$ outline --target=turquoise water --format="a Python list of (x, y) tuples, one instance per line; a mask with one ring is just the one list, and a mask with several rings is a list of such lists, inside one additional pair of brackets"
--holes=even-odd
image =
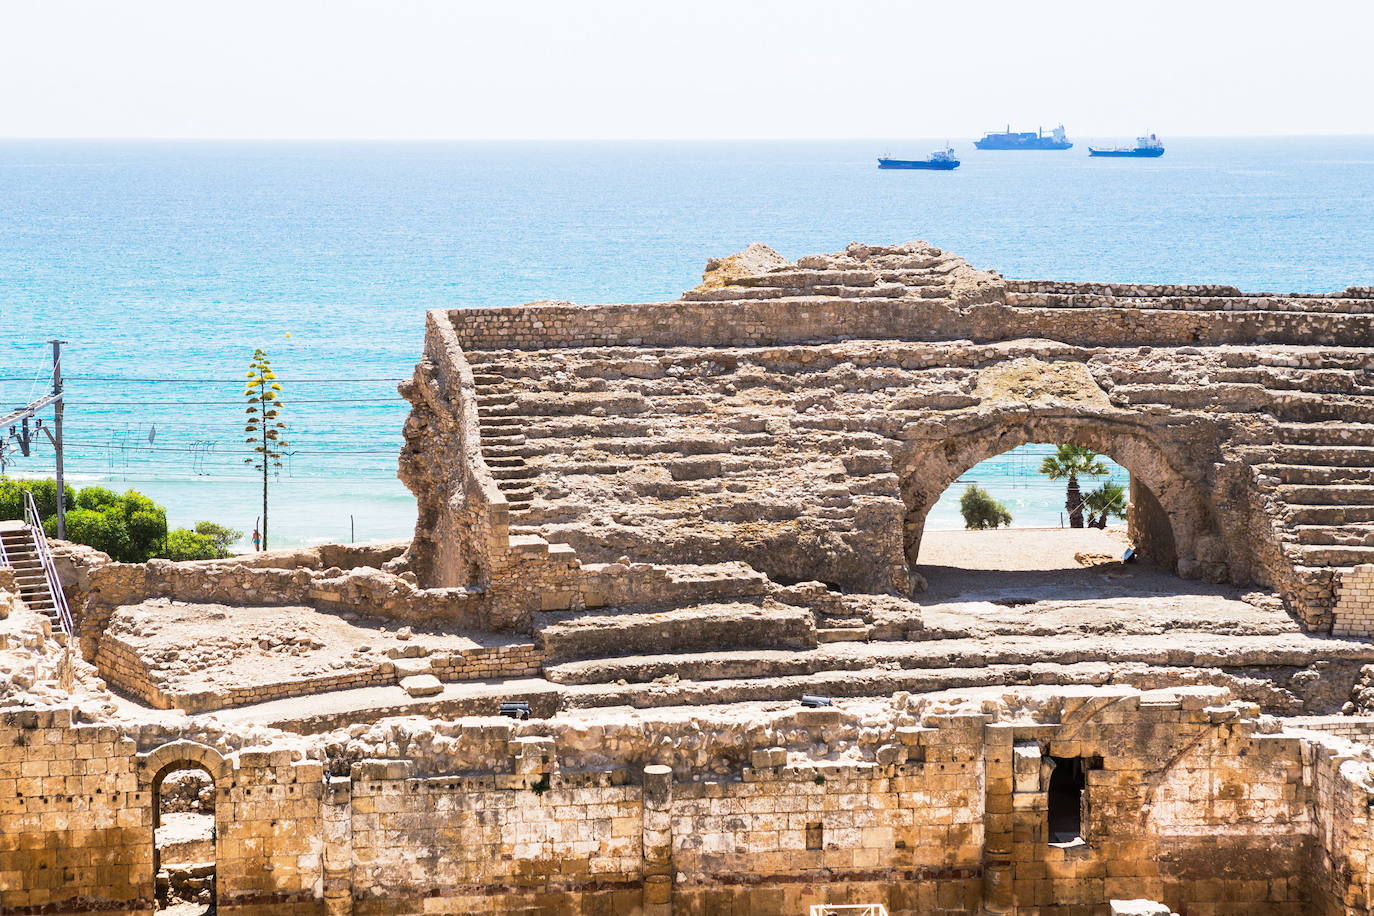
[[(982, 153), (955, 139), (965, 165), (953, 173), (879, 172), (874, 156), (923, 156), (941, 140), (732, 143), (257, 143), (0, 142), (0, 402), (17, 405), (42, 388), (48, 338), (67, 339), (69, 469), (75, 481), (138, 487), (166, 504), (174, 524), (208, 517), (249, 530), (257, 514), (258, 485), (242, 464), (240, 384), (254, 346), (267, 348), (286, 383), (294, 453), (275, 488), (272, 529), (283, 544), (404, 536), (413, 524), (413, 502), (393, 475), (405, 408), (393, 391), (418, 357), (425, 308), (509, 305), (544, 297), (590, 302), (662, 300), (696, 284), (705, 259), (763, 240), (790, 257), (839, 249), (852, 240), (894, 242), (920, 237), (1013, 277), (1233, 283), (1248, 289), (1321, 291), (1374, 282), (1374, 138), (1171, 139), (1160, 161), (1090, 160), (1085, 136), (1067, 153)], [(1063, 489), (1012, 470), (1019, 458), (1004, 456), (998, 471), (972, 473), (1011, 505), (1018, 524), (1058, 524)], [(11, 473), (50, 473), (49, 451), (10, 464)], [(931, 523), (959, 526), (945, 502)]]

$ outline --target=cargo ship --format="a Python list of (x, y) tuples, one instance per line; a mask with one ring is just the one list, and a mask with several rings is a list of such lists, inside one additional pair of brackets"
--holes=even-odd
[(989, 132), (980, 140), (974, 142), (975, 147), (981, 150), (1066, 150), (1072, 148), (1073, 143), (1067, 140), (1064, 126), (1060, 124), (1047, 136), (1042, 129), (1032, 132), (1012, 132), (1009, 124), (1005, 132)]
[(1146, 136), (1138, 137), (1134, 147), (1099, 148), (1089, 147), (1090, 156), (1109, 157), (1154, 158), (1162, 156), (1165, 150), (1163, 144), (1153, 132)]
[(952, 146), (945, 149), (934, 151), (927, 160), (905, 160), (882, 157), (878, 157), (878, 168), (883, 169), (951, 170), (959, 167), (960, 161), (956, 158)]

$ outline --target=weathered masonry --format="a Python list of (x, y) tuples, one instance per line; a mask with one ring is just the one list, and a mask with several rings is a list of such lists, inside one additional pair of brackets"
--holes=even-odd
[[(673, 303), (581, 307), (559, 303), (429, 314), (423, 360), (402, 391), (412, 405), (399, 472), (419, 498), (414, 540), (303, 548), (199, 562), (122, 564), (93, 549), (40, 539), (40, 524), (10, 525), (0, 549), (0, 916), (153, 915), (172, 899), (230, 916), (571, 916), (803, 915), (811, 905), (883, 905), (892, 916), (1106, 916), (1141, 908), (1190, 916), (1374, 916), (1374, 380), (1374, 289), (1322, 296), (1243, 295), (1231, 288), (1012, 282), (917, 242), (786, 261), (760, 245), (709, 265), (704, 284)], [(953, 596), (928, 559), (943, 547), (924, 527), (938, 495), (975, 463), (1027, 442), (1075, 442), (1111, 456), (1132, 471), (1130, 538), (1155, 564), (1088, 563), (1047, 573), (1072, 580), (1005, 596), (987, 568), (963, 570)], [(499, 715), (513, 701), (529, 718)]]
[[(321, 741), (182, 726), (74, 723), (70, 708), (2, 713), (0, 914), (151, 913), (154, 893), (153, 808), (158, 781), (170, 769), (196, 766), (211, 775), (215, 789), (214, 881), (219, 913), (270, 914), (642, 913), (647, 914), (802, 913), (809, 904), (880, 902), (904, 914), (1098, 913), (1109, 899), (1155, 898), (1184, 913), (1342, 914), (1370, 912), (1369, 752), (1323, 730), (1330, 720), (1295, 720), (1288, 730), (1212, 689), (1139, 690), (1013, 690), (1000, 700), (855, 702), (844, 709), (720, 712), (695, 719), (690, 750), (682, 723), (666, 712), (614, 729), (568, 719), (541, 723), (477, 718), (447, 730), (396, 723), (411, 732), (409, 758), (346, 763)], [(1077, 781), (1067, 803), (1061, 783)]]
[(780, 582), (818, 580), (848, 589), (908, 593), (922, 585), (915, 571), (926, 513), (943, 490), (977, 462), (1028, 442), (1080, 443), (1115, 459), (1132, 472), (1132, 535), (1140, 550), (1186, 577), (1274, 586), (1311, 630), (1370, 634), (1374, 596), (1352, 570), (1374, 558), (1374, 288), (1352, 288), (1333, 296), (1246, 294), (1227, 286), (1186, 287), (1011, 281), (920, 243), (891, 247), (858, 246), (789, 263), (761, 245), (710, 265), (704, 284), (671, 303), (606, 306), (543, 302), (520, 307), (430, 312), (424, 359), (404, 392), (414, 405), (401, 471), (422, 507), (411, 558), (424, 583), (435, 586), (485, 585), (506, 575), (513, 536), (537, 535), (588, 562), (705, 563), (741, 559)]

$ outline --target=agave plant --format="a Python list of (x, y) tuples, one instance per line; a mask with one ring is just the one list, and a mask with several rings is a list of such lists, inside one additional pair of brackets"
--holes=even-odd
[(270, 470), (282, 467), (283, 450), (290, 444), (281, 437), (287, 425), (281, 418), (283, 403), (281, 399), (282, 386), (278, 383), (269, 358), (263, 350), (256, 348), (247, 374), (245, 391), (246, 405), (245, 440), (255, 454), (243, 461), (262, 473), (262, 512), (260, 549), (267, 550), (268, 522), (268, 487)]

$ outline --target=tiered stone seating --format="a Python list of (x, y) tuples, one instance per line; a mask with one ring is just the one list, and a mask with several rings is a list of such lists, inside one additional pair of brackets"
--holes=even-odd
[[(1282, 589), (1309, 626), (1327, 627), (1342, 571), (1374, 558), (1374, 466), (1358, 448), (1374, 448), (1374, 354), (1374, 292), (1353, 287), (1333, 296), (1243, 294), (1233, 287), (1007, 281), (922, 242), (890, 247), (852, 245), (842, 252), (787, 261), (761, 245), (709, 264), (703, 283), (675, 303), (596, 307), (547, 302), (520, 309), (456, 310), (431, 318), (457, 346), (448, 356), (472, 367), (483, 460), (508, 506), (511, 530), (570, 545), (584, 562), (609, 562), (621, 556), (656, 563), (746, 562), (782, 583), (816, 579), (844, 589), (908, 592), (921, 584), (915, 569), (924, 517), (935, 497), (974, 462), (1026, 441), (1076, 441), (1138, 466), (1174, 531), (1140, 532), (1148, 555), (1165, 558), (1186, 575), (1259, 581)], [(819, 640), (848, 639), (860, 627), (820, 627)]]

